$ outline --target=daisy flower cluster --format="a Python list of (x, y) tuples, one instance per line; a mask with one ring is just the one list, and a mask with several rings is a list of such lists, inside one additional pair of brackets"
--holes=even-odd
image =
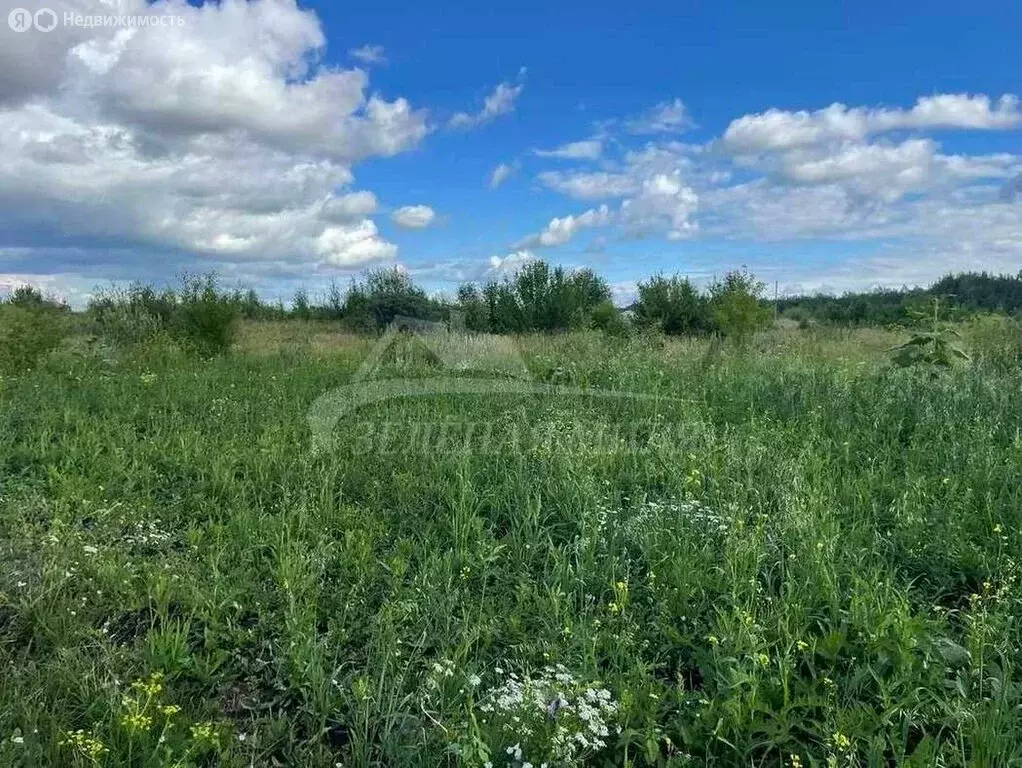
[(723, 514), (696, 500), (685, 499), (645, 500), (634, 504), (625, 496), (620, 507), (602, 501), (586, 514), (587, 531), (583, 539), (598, 542), (605, 541), (609, 532), (615, 532), (631, 544), (644, 544), (659, 537), (677, 535), (680, 527), (687, 535), (697, 537), (701, 542), (718, 542), (731, 531), (734, 514)]
[[(479, 721), (490, 737), (491, 746), (501, 745), (494, 754), (505, 757), (508, 768), (527, 768), (531, 766), (563, 766), (576, 765), (607, 747), (607, 739), (613, 730), (618, 733), (621, 729), (616, 723), (621, 705), (599, 683), (580, 680), (563, 665), (546, 666), (541, 672), (520, 676), (513, 672), (508, 673), (500, 684), (482, 692), (478, 700)], [(498, 676), (504, 672), (498, 668)]]

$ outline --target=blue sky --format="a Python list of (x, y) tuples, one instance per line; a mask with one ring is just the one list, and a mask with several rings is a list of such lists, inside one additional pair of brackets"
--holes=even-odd
[[(700, 280), (743, 264), (784, 291), (843, 290), (927, 282), (951, 269), (1022, 270), (1022, 196), (1010, 192), (1022, 172), (1022, 107), (1018, 99), (1017, 39), (1022, 7), (1011, 3), (799, 3), (780, 8), (761, 3), (381, 4), (258, 2), (210, 4), (132, 0), (0, 1), (1, 19), (16, 6), (57, 10), (62, 23), (52, 31), (0, 29), (0, 176), (0, 290), (28, 280), (81, 302), (97, 284), (136, 278), (163, 283), (182, 271), (217, 269), (227, 282), (253, 285), (268, 297), (288, 297), (300, 286), (316, 294), (371, 267), (401, 264), (432, 290), (451, 291), (460, 281), (499, 278), (530, 257), (598, 269), (626, 300), (637, 281), (656, 271), (687, 273)], [(76, 15), (105, 20), (88, 26), (68, 20)]]

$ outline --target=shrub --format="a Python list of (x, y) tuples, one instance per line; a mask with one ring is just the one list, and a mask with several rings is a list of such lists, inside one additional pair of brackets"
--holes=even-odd
[(629, 332), (630, 326), (619, 309), (609, 299), (599, 303), (592, 311), (591, 322), (593, 328), (600, 330), (612, 336), (623, 336)]
[(735, 270), (725, 274), (723, 278), (712, 283), (709, 288), (709, 301), (710, 315), (714, 329), (724, 337), (743, 344), (755, 331), (770, 326), (771, 310), (760, 301), (765, 286), (746, 270)]
[(676, 275), (671, 277), (657, 275), (638, 285), (638, 300), (635, 306), (635, 324), (646, 329), (658, 329), (667, 334), (695, 334), (708, 331), (710, 324), (706, 301), (697, 291), (688, 279)]
[(475, 284), (462, 284), (458, 290), (458, 306), (463, 315), (465, 327), (469, 330), (476, 331), (486, 331), (490, 330), (487, 313), (487, 306)]
[(597, 307), (610, 300), (610, 289), (605, 280), (587, 268), (568, 272), (561, 267), (551, 268), (545, 261), (535, 260), (527, 263), (513, 276), (501, 282), (491, 281), (483, 287), (481, 297), (474, 286), (463, 286), (459, 291), (459, 305), (467, 317), (472, 316), (478, 330), (487, 330), (499, 333), (512, 333), (534, 331), (556, 331), (585, 328), (592, 324), (592, 316)]
[(22, 373), (36, 366), (42, 358), (58, 347), (67, 331), (66, 319), (61, 312), (43, 305), (29, 307), (22, 304), (0, 304), (0, 373), (10, 375)]
[(353, 283), (345, 300), (344, 309), (345, 323), (354, 330), (360, 331), (386, 328), (398, 315), (420, 319), (437, 320), (443, 316), (443, 308), (429, 297), (423, 289), (415, 285), (408, 274), (399, 268), (373, 270), (367, 274), (364, 283)]
[(211, 274), (203, 277), (186, 276), (176, 311), (170, 326), (171, 334), (188, 348), (202, 355), (209, 356), (219, 354), (228, 350), (234, 338), (238, 308), (228, 295), (219, 291), (215, 276)]
[(172, 311), (173, 301), (165, 296), (160, 300), (151, 287), (135, 284), (125, 289), (113, 288), (102, 292), (91, 300), (87, 311), (96, 333), (119, 345), (128, 346), (149, 342), (163, 330)]
[(168, 289), (158, 294), (150, 285), (134, 284), (125, 289), (114, 288), (101, 294), (90, 302), (88, 310), (96, 332), (123, 346), (146, 344), (164, 334), (191, 352), (202, 355), (214, 355), (226, 351), (233, 341), (236, 320), (244, 305), (237, 298), (219, 290), (215, 275), (204, 276), (184, 276), (180, 292)]
[(292, 301), (292, 316), (306, 320), (310, 319), (311, 315), (311, 307), (307, 291), (301, 288), (296, 291)]

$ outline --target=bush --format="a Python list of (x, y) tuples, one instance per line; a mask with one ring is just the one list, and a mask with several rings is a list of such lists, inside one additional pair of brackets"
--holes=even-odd
[(561, 267), (551, 268), (545, 261), (535, 260), (527, 263), (512, 277), (501, 282), (491, 281), (484, 286), (481, 293), (472, 284), (459, 288), (459, 308), (466, 314), (466, 322), (471, 329), (503, 333), (514, 333), (534, 331), (557, 331), (586, 328), (592, 324), (592, 317), (597, 307), (610, 300), (610, 289), (605, 280), (587, 268), (568, 272)]
[(219, 292), (214, 274), (203, 277), (185, 276), (183, 289), (170, 328), (172, 336), (177, 339), (187, 348), (203, 356), (210, 356), (223, 353), (229, 349), (233, 341), (239, 309), (227, 294)]
[(635, 306), (635, 321), (638, 326), (647, 329), (658, 329), (667, 334), (697, 334), (709, 330), (710, 323), (706, 301), (697, 291), (688, 279), (676, 275), (668, 278), (661, 275), (657, 275), (638, 285), (638, 300)]
[(485, 331), (489, 330), (487, 306), (475, 285), (471, 284), (462, 284), (458, 290), (458, 306), (463, 315), (464, 324), (468, 330), (477, 331)]
[(171, 314), (174, 301), (165, 295), (158, 298), (151, 287), (134, 284), (126, 289), (115, 288), (102, 292), (91, 300), (87, 310), (95, 332), (122, 346), (130, 346), (148, 342), (163, 331)]
[(244, 306), (234, 297), (219, 290), (215, 275), (184, 276), (181, 291), (166, 290), (158, 294), (151, 286), (135, 284), (125, 289), (113, 289), (103, 293), (89, 303), (88, 311), (96, 332), (123, 346), (146, 344), (161, 336), (167, 336), (195, 354), (209, 356), (225, 352), (233, 341), (236, 321)]
[(10, 375), (22, 373), (34, 367), (47, 355), (59, 346), (67, 331), (66, 319), (61, 312), (43, 305), (29, 307), (22, 304), (0, 304), (0, 373)]
[(373, 270), (367, 274), (364, 283), (353, 283), (345, 300), (343, 313), (346, 325), (353, 330), (362, 331), (385, 328), (398, 316), (429, 320), (440, 320), (444, 313), (443, 307), (429, 297), (423, 289), (415, 285), (408, 274), (399, 268)]
[(709, 288), (709, 300), (710, 316), (715, 330), (726, 338), (743, 343), (756, 331), (769, 326), (771, 319), (771, 309), (762, 303), (761, 299), (765, 285), (746, 270), (735, 270), (724, 275), (722, 279), (714, 281)]
[(628, 334), (630, 327), (627, 321), (619, 309), (608, 299), (598, 304), (592, 311), (591, 322), (593, 328), (600, 330), (612, 336), (623, 336)]

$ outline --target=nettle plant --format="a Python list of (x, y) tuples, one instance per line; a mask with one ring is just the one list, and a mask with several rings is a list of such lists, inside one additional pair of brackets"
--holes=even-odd
[(972, 358), (951, 340), (961, 336), (950, 324), (941, 322), (940, 317), (941, 298), (935, 297), (932, 301), (932, 314), (909, 309), (908, 313), (914, 320), (927, 325), (914, 332), (908, 341), (891, 349), (893, 362), (900, 367), (923, 365), (947, 368), (952, 366), (956, 361), (968, 361)]

